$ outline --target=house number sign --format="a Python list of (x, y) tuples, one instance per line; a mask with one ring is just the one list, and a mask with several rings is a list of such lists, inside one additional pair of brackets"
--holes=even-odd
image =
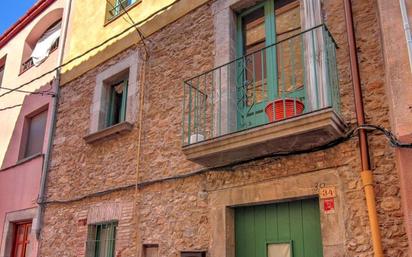
[(331, 186), (326, 186), (322, 188), (320, 188), (319, 192), (319, 196), (323, 203), (323, 210), (325, 214), (334, 213), (335, 211), (335, 203), (336, 191), (335, 187)]
[(319, 197), (322, 199), (332, 198), (336, 197), (336, 192), (335, 187), (323, 187), (325, 188), (320, 188), (319, 193)]

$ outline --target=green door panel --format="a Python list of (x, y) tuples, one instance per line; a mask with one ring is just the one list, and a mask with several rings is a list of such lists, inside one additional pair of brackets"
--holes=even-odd
[(236, 250), (236, 257), (267, 257), (267, 243), (279, 243), (292, 242), (292, 249), (293, 257), (323, 257), (319, 207), (318, 198), (273, 204), (256, 206), (240, 207), (235, 209), (235, 228)]

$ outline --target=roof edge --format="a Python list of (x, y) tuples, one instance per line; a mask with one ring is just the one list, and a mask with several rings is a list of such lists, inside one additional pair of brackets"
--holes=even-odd
[(0, 37), (0, 49), (4, 46), (20, 32), (32, 21), (47, 8), (53, 3), (57, 0), (40, 0), (30, 8), (22, 17), (3, 33)]

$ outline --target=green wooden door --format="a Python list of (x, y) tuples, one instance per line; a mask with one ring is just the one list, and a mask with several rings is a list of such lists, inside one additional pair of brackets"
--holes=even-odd
[(235, 208), (235, 227), (236, 249), (236, 257), (267, 257), (268, 244), (291, 244), (292, 252), (293, 257), (323, 257), (319, 208), (318, 199), (307, 199), (297, 201), (274, 204), (243, 207)]

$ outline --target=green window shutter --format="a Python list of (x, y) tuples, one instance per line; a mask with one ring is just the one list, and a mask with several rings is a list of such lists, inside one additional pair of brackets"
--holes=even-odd
[[(125, 80), (110, 87), (109, 92), (109, 100), (107, 108), (106, 127), (109, 127), (124, 121), (126, 120), (127, 98), (128, 81), (126, 80)], [(120, 86), (121, 84), (123, 87), (122, 92), (116, 92), (116, 87)]]
[[(89, 235), (87, 245), (89, 246), (87, 250), (87, 257), (115, 257), (115, 246), (116, 236), (117, 222), (109, 222), (111, 223), (106, 223), (94, 225), (89, 226)], [(90, 247), (93, 246), (93, 248)]]
[(114, 116), (114, 112), (115, 112), (114, 106), (115, 90), (113, 86), (110, 87), (109, 100), (107, 116), (106, 127), (113, 125)]
[(126, 119), (127, 100), (128, 90), (128, 80), (125, 80), (123, 83), (124, 87), (123, 91), (121, 107), (120, 114), (120, 121), (125, 121)]

